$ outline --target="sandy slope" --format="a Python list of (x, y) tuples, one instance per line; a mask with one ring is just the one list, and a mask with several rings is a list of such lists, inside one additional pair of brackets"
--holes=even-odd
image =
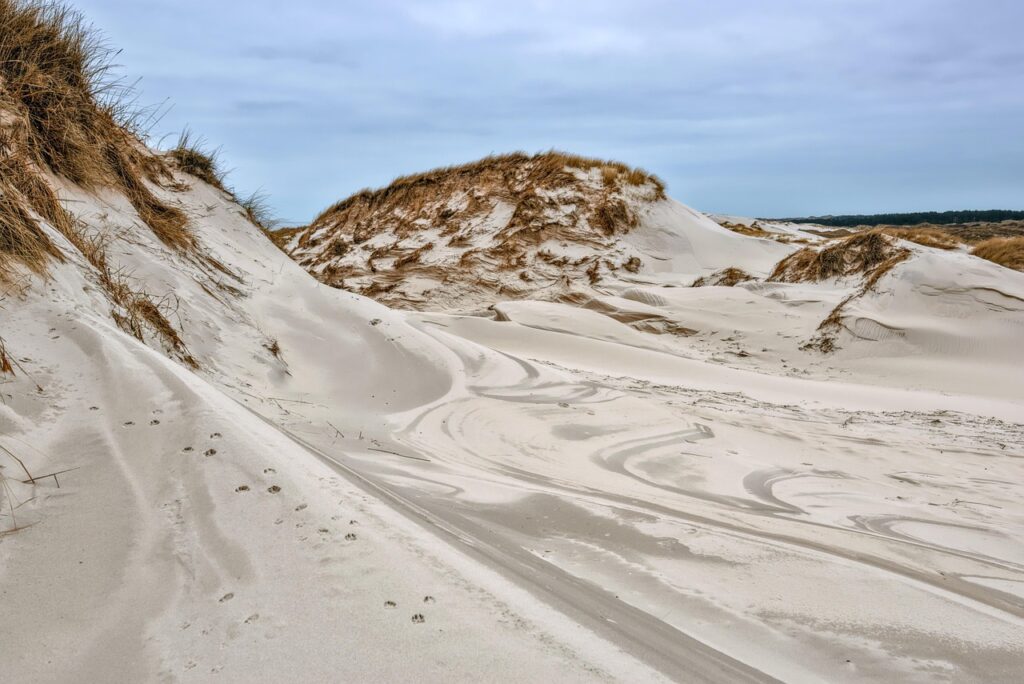
[[(219, 192), (199, 183), (193, 192), (166, 196), (185, 205), (203, 246), (241, 277), (238, 281), (174, 254), (134, 226), (134, 212), (116, 196), (93, 199), (66, 188), (83, 220), (123, 237), (115, 252), (141, 288), (174, 301), (174, 321), (202, 369), (195, 373), (117, 330), (102, 296), (75, 262), (3, 301), (3, 338), (27, 371), (2, 384), (1, 439), (37, 474), (75, 467), (60, 480), (18, 489), (17, 522), (31, 527), (0, 537), (0, 590), (15, 619), (0, 626), (3, 671), (15, 681), (96, 680), (564, 680), (1013, 681), (1024, 665), (1024, 510), (1020, 501), (1024, 412), (1021, 371), (1013, 353), (1022, 322), (1023, 283), (970, 256), (919, 251), (851, 309), (839, 352), (829, 357), (799, 352), (810, 331), (856, 283), (681, 288), (698, 274), (732, 264), (765, 275), (787, 246), (737, 236), (669, 201), (650, 214), (637, 248), (663, 266), (596, 294), (585, 308), (548, 302), (499, 302), (495, 318), (403, 312), (319, 284), (274, 248)], [(643, 320), (693, 329), (693, 336), (643, 333)]]
[[(5, 676), (13, 681), (272, 680), (484, 680), (496, 677), (526, 682), (549, 676), (581, 681), (656, 677), (649, 669), (533, 599), (496, 573), (449, 548), (351, 477), (347, 478), (305, 445), (246, 408), (245, 402), (294, 402), (330, 398), (331, 424), (371, 437), (386, 421), (386, 414), (443, 396), (453, 383), (434, 350), (414, 339), (421, 336), (378, 305), (319, 285), (287, 260), (218, 193), (202, 186), (195, 194), (169, 197), (185, 201), (205, 244), (245, 279), (240, 298), (218, 290), (200, 265), (173, 255), (132, 224), (134, 214), (115, 196), (89, 201), (79, 215), (114, 234), (127, 229), (132, 239), (117, 251), (140, 289), (175, 297), (185, 340), (204, 368), (198, 375), (122, 333), (108, 317), (102, 297), (76, 263), (55, 267), (52, 279), (5, 299), (4, 339), (25, 370), (3, 386), (2, 443), (20, 455), (34, 475), (75, 468), (59, 478), (15, 491), (20, 531), (0, 537), (0, 584), (8, 611), (0, 639)], [(284, 363), (263, 347), (271, 338), (280, 341)], [(404, 346), (393, 343), (398, 330), (413, 338)], [(13, 480), (15, 464), (5, 460), (4, 474)], [(388, 320), (388, 333), (372, 322)]]

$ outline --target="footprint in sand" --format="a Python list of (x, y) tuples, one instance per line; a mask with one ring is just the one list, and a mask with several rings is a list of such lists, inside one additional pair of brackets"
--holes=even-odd
[(217, 453), (216, 449), (210, 448), (211, 449), (207, 449), (204, 453), (204, 456), (211, 456), (216, 454)]
[(349, 541), (353, 541), (357, 539), (357, 535), (353, 533), (349, 533), (345, 535), (345, 539)]
[(249, 491), (249, 488), (250, 489), (248, 485), (242, 485), (238, 487), (237, 487), (235, 491), (238, 492), (242, 492)]
[(160, 421), (156, 419), (154, 419), (150, 421), (149, 425), (152, 426), (159, 425), (160, 423)]
[(384, 607), (387, 609), (392, 609), (397, 607), (397, 605), (394, 601), (388, 600), (384, 602)]
[(416, 613), (412, 616), (411, 621), (416, 624), (421, 624), (425, 622), (425, 618), (423, 614)]
[(229, 592), (220, 598), (218, 602), (223, 603), (230, 600), (234, 598), (234, 594), (233, 592)]
[(266, 490), (270, 493), (275, 494), (281, 491), (280, 487), (276, 485), (273, 485)]

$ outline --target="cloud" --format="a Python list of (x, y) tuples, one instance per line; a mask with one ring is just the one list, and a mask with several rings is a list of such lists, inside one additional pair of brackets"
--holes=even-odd
[(242, 58), (250, 58), (267, 61), (297, 62), (318, 65), (327, 65), (335, 67), (357, 68), (358, 64), (357, 60), (336, 44), (324, 43), (317, 45), (308, 46), (276, 45), (255, 45), (243, 47), (239, 53)]
[(330, 0), (292, 0), (288, 3), (190, 0), (79, 0), (79, 6), (106, 30), (130, 76), (142, 76), (144, 94), (151, 102), (170, 97), (177, 105), (161, 124), (174, 129), (186, 124), (222, 146), (242, 188), (266, 187), (282, 214), (301, 219), (351, 191), (423, 167), (466, 160), (494, 151), (556, 147), (642, 164), (666, 178), (674, 195), (702, 209), (764, 215), (964, 207), (983, 199), (1004, 206), (1021, 205), (1018, 188), (1024, 185), (1024, 143), (1018, 129), (1024, 114), (1024, 45), (1015, 34), (1024, 21), (1024, 3), (988, 0), (982, 9), (970, 0), (728, 0), (712, 3), (689, 0), (520, 0), (382, 0), (372, 3)]

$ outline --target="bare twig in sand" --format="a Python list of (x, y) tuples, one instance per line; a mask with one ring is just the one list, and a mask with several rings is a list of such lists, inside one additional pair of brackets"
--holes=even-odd
[(344, 439), (345, 437), (344, 433), (338, 429), (334, 424), (327, 420), (327, 424), (333, 429), (334, 429), (337, 435)]
[(403, 454), (393, 451), (385, 449), (371, 447), (367, 447), (367, 450), (372, 451), (390, 454), (404, 458), (421, 461), (430, 462), (430, 459), (422, 457)]
[(27, 484), (34, 484), (40, 480), (50, 477), (54, 479), (58, 489), (60, 488), (59, 480), (56, 476), (79, 469), (79, 466), (74, 467), (40, 475), (27, 480), (23, 480), (22, 483)]
[(32, 475), (23, 461), (9, 449), (1, 444), (0, 445), (0, 450), (7, 454), (19, 464), (23, 470), (27, 477), (29, 481), (33, 481), (34, 479)]
[[(18, 526), (15, 511), (18, 507), (27, 502), (20, 502), (17, 507), (14, 504), (15, 496), (9, 485), (6, 477), (0, 472), (0, 487), (2, 487), (4, 493), (4, 497), (7, 501), (10, 515), (12, 519), (12, 529), (7, 530), (0, 534), (5, 534), (22, 529)], [(22, 468), (30, 480), (32, 480), (32, 476), (27, 467), (21, 459), (8, 449), (0, 444), (0, 449), (12, 457)]]

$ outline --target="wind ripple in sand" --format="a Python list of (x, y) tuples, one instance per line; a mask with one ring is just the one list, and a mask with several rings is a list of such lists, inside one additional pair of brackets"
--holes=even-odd
[[(469, 354), (440, 329), (436, 335), (463, 359), (468, 395), (413, 412), (395, 442), (432, 458), (431, 465), (400, 464), (437, 480), (461, 483), (458, 494), (421, 495), (416, 499), (456, 525), (485, 522), (487, 533), (536, 554), (553, 566), (615, 592), (620, 599), (729, 654), (776, 676), (835, 675), (814, 658), (830, 652), (856, 653), (864, 672), (902, 672), (907, 680), (926, 679), (922, 664), (976, 674), (978, 652), (1009, 669), (1022, 652), (1013, 635), (1024, 625), (1022, 605), (1005, 587), (1024, 580), (1020, 566), (983, 552), (964, 535), (985, 534), (945, 519), (978, 511), (925, 505), (948, 487), (985, 488), (986, 496), (1009, 496), (988, 481), (1009, 482), (1013, 476), (985, 477), (981, 468), (961, 482), (944, 478), (893, 478), (892, 462), (921, 466), (920, 435), (936, 436), (935, 421), (904, 412), (898, 420), (887, 414), (819, 415), (799, 406), (752, 402), (741, 394), (714, 393), (714, 402), (677, 406), (672, 389), (621, 382), (551, 368), (507, 354)], [(965, 450), (959, 458), (964, 469), (984, 459), (1000, 438), (990, 430), (977, 455)], [(951, 414), (942, 418), (952, 454), (966, 425)], [(929, 645), (937, 637), (957, 644), (940, 659)], [(804, 663), (804, 671), (786, 670), (773, 650), (790, 654), (781, 660)], [(901, 516), (885, 509), (911, 508), (938, 516)], [(977, 627), (967, 638), (956, 625), (966, 621)], [(777, 586), (778, 576), (800, 579)], [(720, 563), (714, 575), (707, 574), (708, 563)], [(398, 486), (416, 488), (408, 478)]]

